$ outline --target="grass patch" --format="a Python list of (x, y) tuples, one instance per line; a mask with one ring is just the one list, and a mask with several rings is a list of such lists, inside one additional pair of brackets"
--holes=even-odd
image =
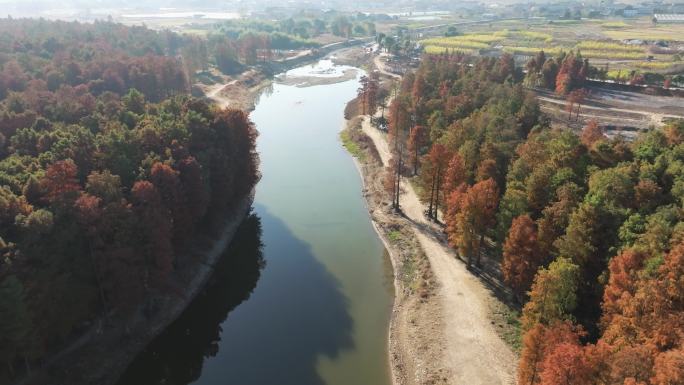
[(562, 51), (568, 51), (561, 47), (529, 47), (511, 46), (507, 46), (503, 48), (504, 52), (516, 54), (529, 55), (536, 55), (539, 51), (543, 50), (546, 55), (550, 55), (557, 56)]
[(360, 147), (352, 138), (351, 134), (350, 129), (347, 128), (340, 133), (340, 138), (343, 145), (351, 155), (363, 161), (365, 158), (365, 154)]
[(437, 55), (445, 53), (454, 53), (473, 54), (478, 52), (472, 49), (454, 48), (440, 46), (432, 45), (427, 45), (424, 49), (425, 53), (433, 55)]
[(425, 299), (430, 296), (434, 289), (434, 284), (432, 274), (427, 257), (419, 245), (416, 239), (412, 239), (412, 242), (406, 242), (406, 246), (413, 244), (407, 251), (403, 259), (402, 267), (402, 271), (405, 275), (406, 279), (406, 284), (410, 291), (417, 294), (421, 300)]
[(415, 29), (425, 27), (426, 25), (425, 23), (417, 22), (413, 22), (405, 25), (408, 29)]
[(404, 289), (406, 293), (419, 295), (418, 296), (421, 301), (429, 297), (434, 292), (434, 280), (428, 259), (414, 235), (413, 231), (405, 225), (398, 222), (393, 222), (384, 227), (383, 231), (390, 242), (393, 248), (398, 254), (400, 261), (396, 276), (401, 280)]
[(577, 48), (583, 50), (595, 50), (617, 52), (635, 52), (643, 54), (644, 53), (644, 49), (640, 47), (636, 46), (617, 43), (612, 42), (594, 41), (582, 41), (576, 45)]
[(611, 29), (622, 29), (631, 26), (623, 21), (616, 21), (614, 22), (605, 22), (600, 25), (604, 28)]
[(580, 20), (570, 19), (558, 19), (556, 20), (551, 20), (550, 19), (549, 24), (554, 25), (575, 25), (580, 24), (584, 21)]
[(422, 41), (424, 45), (451, 48), (480, 49), (484, 49), (489, 47), (489, 44), (474, 40), (463, 39), (467, 36), (455, 36), (457, 37), (439, 38), (427, 39)]
[(684, 41), (684, 25), (669, 25), (671, 26), (655, 27), (634, 28), (615, 30), (610, 30), (604, 31), (605, 35), (613, 39), (619, 40), (632, 39), (637, 39), (651, 41), (661, 40), (668, 41)]
[(454, 37), (456, 38), (460, 38), (463, 40), (479, 42), (484, 43), (490, 43), (503, 40), (506, 36), (504, 35), (495, 34), (497, 33), (492, 34), (469, 33), (461, 36)]
[(648, 55), (643, 52), (623, 52), (592, 50), (581, 50), (582, 56), (586, 58), (612, 59), (623, 59), (634, 60), (643, 59)]
[[(590, 20), (565, 20), (536, 24), (526, 23), (528, 29), (508, 23), (496, 23), (494, 27), (481, 26), (472, 28), (470, 32), (459, 36), (430, 38), (422, 41), (426, 54), (462, 53), (468, 55), (478, 55), (492, 49), (522, 56), (535, 56), (541, 49), (549, 56), (557, 56), (562, 52), (578, 51), (595, 65), (612, 61), (621, 61), (611, 67), (615, 69), (667, 72), (674, 72), (680, 69), (672, 55), (652, 53), (647, 45), (633, 45), (622, 43), (621, 40), (638, 39), (650, 42), (659, 40), (684, 42), (684, 25), (658, 25), (654, 26), (649, 23), (637, 22)], [(596, 36), (586, 41), (584, 37), (588, 32)], [(655, 62), (646, 62), (649, 56), (656, 58)]]
[(401, 231), (397, 230), (393, 230), (388, 233), (388, 237), (390, 241), (394, 243), (397, 242), (402, 239), (402, 235)]
[(503, 337), (506, 343), (510, 346), (517, 352), (521, 351), (522, 345), (522, 341), (520, 316), (519, 312), (511, 309), (508, 309), (504, 314), (504, 319), (508, 326), (504, 330)]
[(401, 275), (404, 285), (414, 293), (419, 286), (419, 283), (417, 279), (416, 268), (416, 260), (410, 255), (405, 255), (402, 260), (401, 267)]
[(417, 175), (409, 178), (408, 179), (409, 182), (414, 191), (418, 197), (422, 200), (422, 197), (426, 194), (419, 182), (419, 178)]
[(678, 65), (684, 65), (684, 63), (680, 62), (639, 62), (634, 64), (636, 67), (649, 70), (664, 70), (669, 69)]
[(524, 40), (541, 41), (548, 42), (552, 41), (553, 37), (552, 35), (547, 33), (534, 31), (522, 30), (504, 30), (495, 32), (494, 35), (506, 37), (512, 40)]
[(628, 81), (630, 76), (631, 70), (627, 69), (622, 69), (620, 70), (609, 70), (606, 75), (608, 79), (617, 81), (618, 80), (624, 81)]

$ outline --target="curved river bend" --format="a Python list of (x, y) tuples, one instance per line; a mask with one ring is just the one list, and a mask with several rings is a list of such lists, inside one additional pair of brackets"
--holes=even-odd
[[(137, 358), (120, 381), (120, 385), (186, 384), (219, 385), (386, 385), (390, 384), (387, 351), (387, 335), (392, 300), (391, 267), (383, 255), (384, 249), (371, 224), (361, 192), (361, 180), (351, 158), (340, 144), (338, 134), (344, 123), (343, 112), (346, 103), (355, 96), (360, 76), (358, 71), (356, 77), (332, 84), (305, 86), (274, 84), (271, 90), (262, 95), (251, 117), (260, 132), (258, 142), (263, 176), (257, 188), (253, 214), (244, 221), (207, 287), (178, 319)], [(335, 77), (353, 68), (333, 66), (328, 60), (312, 66), (300, 67), (287, 73), (287, 84), (296, 84), (298, 76)]]

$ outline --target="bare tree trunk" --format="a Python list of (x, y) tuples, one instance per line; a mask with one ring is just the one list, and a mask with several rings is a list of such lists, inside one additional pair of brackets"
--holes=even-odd
[(481, 254), (482, 246), (484, 239), (484, 235), (483, 233), (480, 237), (479, 244), (478, 242), (477, 259), (476, 264), (478, 267), (481, 266)]
[(93, 268), (100, 299), (103, 310), (104, 319), (108, 321), (108, 307), (106, 299), (102, 285), (102, 280), (95, 257), (92, 246), (89, 241), (89, 247), (92, 266)]
[(399, 159), (397, 171), (396, 186), (396, 207), (395, 205), (396, 210), (400, 210), (400, 200), (399, 202), (400, 194), (400, 187), (401, 171), (403, 167), (403, 162), (402, 151), (400, 151), (399, 154)]
[(399, 176), (397, 171), (395, 169), (395, 173), (393, 191), (392, 205), (395, 210), (398, 209), (397, 197), (398, 195), (397, 190), (398, 192), (398, 180)]
[(436, 178), (434, 174), (434, 172), (431, 185), (430, 196), (428, 211), (428, 218), (432, 218), (433, 205), (434, 199), (434, 194)]
[(433, 218), (435, 222), (439, 222), (438, 214), (439, 206), (439, 197), (441, 181), (441, 164), (438, 168), (437, 175), (436, 179), (437, 179), (435, 190), (435, 204)]
[(536, 381), (537, 373), (536, 375), (537, 369), (537, 364), (535, 361), (535, 364), (533, 366), (533, 370), (532, 375), (530, 380), (529, 385), (533, 385)]
[(416, 143), (415, 147), (414, 162), (414, 176), (418, 174), (418, 146)]

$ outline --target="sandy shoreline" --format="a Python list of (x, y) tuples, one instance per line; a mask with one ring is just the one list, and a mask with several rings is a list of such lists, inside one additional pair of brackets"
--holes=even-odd
[[(397, 339), (393, 335), (395, 330), (398, 298), (398, 293), (402, 292), (401, 282), (395, 277), (399, 268), (399, 260), (395, 249), (391, 245), (386, 235), (381, 229), (377, 221), (371, 216), (371, 223), (374, 229), (384, 246), (390, 258), (393, 274), (393, 279), (394, 295), (388, 331), (388, 363), (390, 366), (391, 377), (393, 385), (399, 385), (405, 382), (394, 369), (395, 365), (392, 358), (394, 356), (393, 352), (397, 350), (391, 343)], [(361, 179), (365, 200), (366, 209), (371, 213), (370, 202), (366, 194), (367, 188), (366, 175), (362, 169), (362, 165), (358, 157), (352, 156), (352, 159)], [(350, 121), (346, 121), (346, 125), (350, 125)]]
[(276, 77), (277, 83), (299, 87), (308, 87), (313, 86), (333, 84), (350, 80), (356, 78), (359, 70), (353, 69), (345, 69), (342, 75), (333, 77), (323, 76), (309, 76), (283, 75)]
[[(358, 143), (362, 148), (364, 154), (362, 158), (352, 157), (362, 181), (363, 192), (372, 225), (389, 254), (394, 276), (393, 283), (395, 293), (388, 331), (388, 358), (393, 385), (433, 383), (443, 383), (449, 375), (442, 369), (436, 368), (430, 362), (439, 362), (440, 346), (437, 340), (441, 334), (442, 320), (436, 296), (436, 286), (427, 260), (410, 228), (404, 223), (393, 215), (384, 198), (380, 176), (384, 170), (381, 161), (372, 143), (362, 141)], [(353, 130), (358, 123), (358, 118), (347, 120), (345, 130)]]

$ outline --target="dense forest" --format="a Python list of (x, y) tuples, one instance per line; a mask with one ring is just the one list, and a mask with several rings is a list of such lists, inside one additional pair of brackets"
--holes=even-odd
[(37, 362), (98, 319), (123, 316), (140, 311), (148, 315), (156, 309), (148, 300), (151, 293), (177, 290), (172, 279), (179, 271), (198, 262), (185, 255), (197, 229), (207, 230), (221, 225), (236, 203), (248, 195), (258, 178), (255, 131), (246, 114), (237, 110), (221, 110), (202, 100), (189, 97), (188, 68), (181, 55), (195, 40), (165, 32), (156, 32), (140, 27), (130, 28), (104, 21), (92, 24), (0, 19), (0, 315), (0, 380)]
[(291, 17), (285, 17), (277, 21), (262, 19), (239, 19), (226, 21), (215, 26), (214, 29), (222, 34), (237, 40), (242, 36), (250, 34), (259, 34), (270, 40), (273, 49), (292, 49), (318, 46), (316, 42), (310, 39), (327, 33), (335, 36), (349, 38), (357, 36), (374, 36), (376, 32), (375, 28), (374, 17), (363, 13), (351, 14), (344, 14), (331, 10), (315, 16), (303, 11), (299, 14)]
[(285, 18), (277, 21), (261, 19), (245, 19), (231, 20), (211, 26), (207, 31), (207, 39), (191, 46), (188, 57), (192, 57), (193, 68), (203, 69), (209, 61), (213, 61), (221, 71), (227, 74), (238, 72), (246, 65), (253, 65), (274, 59), (278, 53), (291, 50), (320, 47), (321, 43), (313, 39), (325, 33), (348, 39), (354, 37), (375, 35), (375, 25), (370, 17), (364, 14), (346, 15), (331, 11), (319, 17), (315, 17), (305, 14)]
[[(526, 82), (552, 89), (562, 95), (581, 95), (583, 83), (590, 68), (588, 62), (572, 52), (556, 58), (546, 58), (542, 52), (528, 64), (526, 76), (510, 56), (476, 59), (453, 53), (425, 57), (418, 70), (405, 76), (390, 106), (389, 135), (393, 156), (386, 185), (395, 207), (401, 209), (399, 178), (410, 178), (422, 196), (430, 219), (443, 221), (449, 242), (474, 270), (486, 269), (486, 261), (494, 261), (515, 302), (524, 305), (521, 318), (522, 348), (517, 380), (523, 385), (588, 384), (680, 384), (684, 382), (684, 215), (684, 122), (680, 121), (642, 133), (633, 141), (606, 136), (599, 125), (591, 121), (579, 134), (567, 129), (551, 128), (532, 94), (522, 86)], [(360, 92), (369, 115), (378, 106), (370, 100), (377, 87), (364, 85)]]

